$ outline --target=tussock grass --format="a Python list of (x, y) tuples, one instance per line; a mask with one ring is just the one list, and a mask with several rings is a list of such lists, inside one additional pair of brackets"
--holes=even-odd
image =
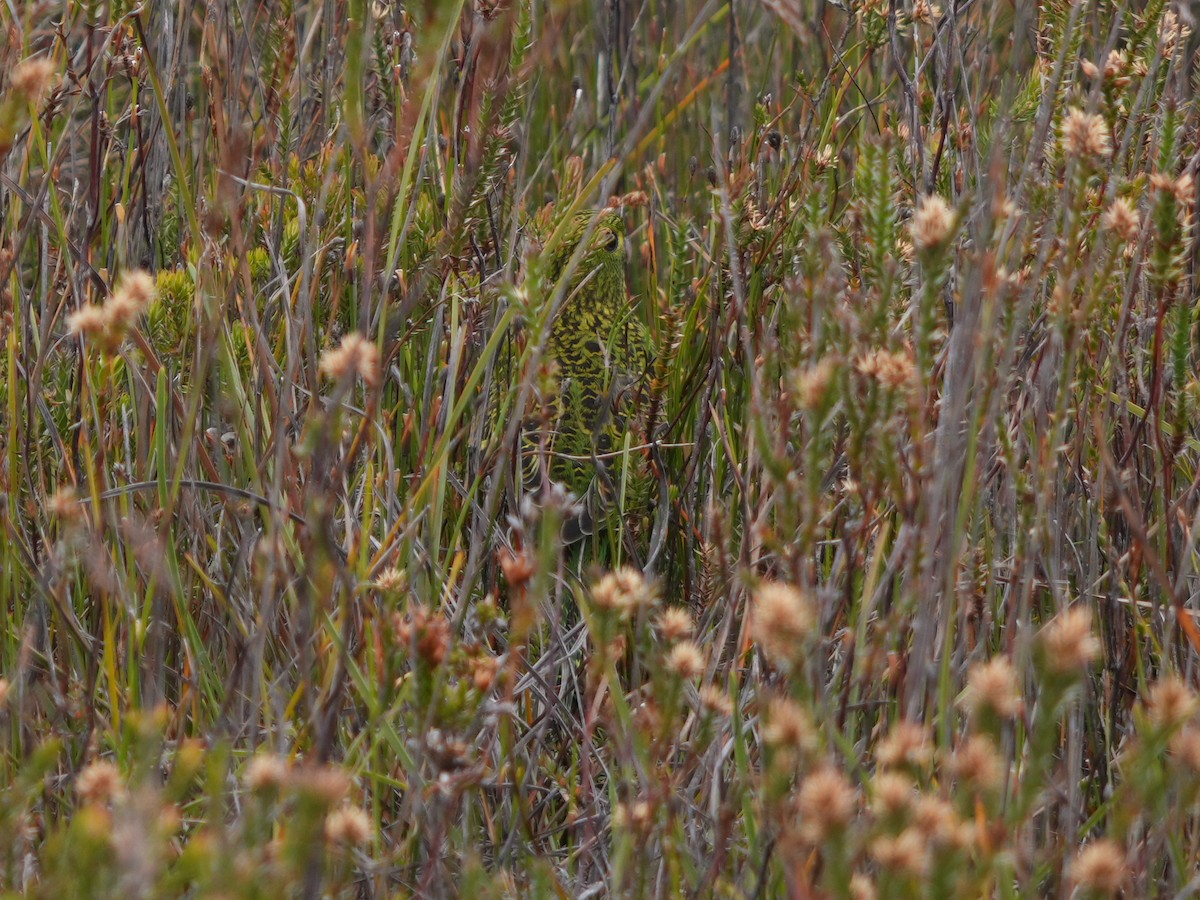
[[(676, 2), (391, 4), (388, 3), (5, 3), (0, 35), (0, 887), (34, 895), (430, 895), (1159, 896), (1194, 890), (1198, 846), (1197, 579), (1196, 44), (1187, 13), (1170, 3)], [(630, 308), (656, 345), (647, 409), (609, 460), (619, 512), (579, 546), (558, 539), (571, 498), (549, 488), (519, 497), (511, 486), (531, 437), (550, 435), (557, 372), (544, 344), (566, 283), (547, 274), (565, 214), (612, 206), (625, 218)], [(635, 479), (655, 485), (649, 509), (635, 506)]]

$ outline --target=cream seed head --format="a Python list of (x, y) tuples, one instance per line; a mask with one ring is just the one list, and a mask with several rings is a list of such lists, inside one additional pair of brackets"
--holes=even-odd
[(407, 589), (409, 582), (407, 570), (393, 566), (379, 573), (374, 582), (375, 587), (382, 592), (390, 594), (399, 594)]
[(323, 765), (295, 771), (290, 782), (299, 790), (317, 800), (330, 809), (338, 806), (350, 789), (351, 783), (349, 775), (342, 769), (332, 765)]
[(937, 21), (941, 17), (942, 13), (941, 7), (927, 0), (914, 0), (912, 10), (912, 20), (930, 26), (935, 25)]
[(82, 509), (79, 494), (70, 484), (63, 484), (48, 498), (47, 509), (55, 519), (64, 524), (76, 524), (82, 517)]
[(699, 698), (702, 706), (712, 714), (723, 717), (727, 717), (733, 714), (733, 702), (727, 691), (714, 684), (704, 684), (699, 691)]
[(1061, 142), (1064, 152), (1071, 157), (1092, 159), (1105, 158), (1111, 155), (1112, 149), (1109, 128), (1102, 116), (1084, 111), (1078, 108), (1072, 108), (1064, 118), (1061, 127)]
[(939, 797), (926, 795), (918, 798), (913, 808), (913, 826), (932, 843), (940, 845), (954, 845), (969, 841), (968, 832), (962, 828), (962, 824), (950, 803)]
[(55, 73), (55, 66), (52, 60), (46, 57), (24, 59), (13, 69), (9, 84), (14, 94), (24, 100), (36, 104), (50, 87)]
[(629, 802), (619, 803), (613, 811), (613, 825), (620, 829), (638, 831), (644, 831), (654, 824), (654, 809), (646, 799), (639, 799)]
[(913, 246), (919, 251), (929, 251), (942, 246), (949, 240), (955, 228), (956, 217), (953, 211), (943, 198), (935, 194), (922, 197), (919, 201), (910, 226), (910, 230)]
[(338, 347), (325, 352), (320, 361), (321, 371), (334, 381), (340, 382), (356, 376), (361, 378), (368, 387), (377, 388), (382, 380), (378, 350), (374, 343), (357, 333), (351, 333), (344, 337)]
[(811, 718), (806, 711), (793, 701), (787, 698), (779, 697), (770, 701), (766, 708), (761, 731), (764, 743), (779, 749), (792, 749), (807, 753), (816, 747), (815, 729)]
[(1187, 207), (1195, 198), (1195, 180), (1191, 174), (1186, 172), (1177, 178), (1165, 173), (1157, 172), (1150, 175), (1150, 186), (1157, 192), (1170, 194), (1178, 204)]
[(373, 830), (371, 820), (365, 811), (357, 807), (341, 807), (331, 812), (326, 819), (324, 831), (329, 843), (351, 845), (362, 845), (370, 840)]
[(1169, 8), (1164, 12), (1160, 21), (1159, 34), (1162, 45), (1164, 57), (1171, 57), (1179, 43), (1186, 40), (1191, 35), (1191, 29), (1189, 25), (1181, 21), (1174, 9)]
[(70, 332), (87, 340), (95, 340), (105, 335), (108, 330), (110, 319), (103, 306), (95, 304), (88, 304), (70, 314), (67, 319), (67, 325)]
[(142, 313), (146, 311), (156, 296), (157, 288), (155, 279), (148, 273), (142, 270), (133, 270), (123, 275), (111, 297), (105, 302), (105, 308), (108, 312), (113, 326), (123, 331), (128, 329)]
[(605, 574), (592, 590), (593, 601), (597, 607), (615, 612), (628, 613), (653, 603), (653, 594), (641, 573), (631, 567), (625, 566), (615, 571)]
[(1110, 206), (1103, 216), (1102, 223), (1105, 228), (1115, 234), (1123, 241), (1128, 244), (1136, 242), (1140, 228), (1140, 218), (1133, 204), (1127, 198), (1117, 198)]
[(145, 311), (157, 296), (157, 280), (145, 270), (137, 269), (124, 272), (113, 297), (120, 296), (123, 302), (141, 312)]
[(1090, 610), (1082, 606), (1075, 606), (1062, 612), (1043, 628), (1039, 636), (1047, 667), (1058, 674), (1071, 675), (1080, 674), (1088, 668), (1100, 654), (1101, 648), (1092, 631)]
[(1129, 67), (1129, 61), (1128, 54), (1122, 50), (1112, 49), (1106, 59), (1104, 67), (1104, 74), (1107, 79), (1117, 79), (1126, 74)]
[(87, 802), (102, 803), (113, 799), (124, 792), (124, 783), (117, 766), (109, 760), (96, 760), (88, 765), (79, 772), (75, 785), (78, 795)]
[(663, 639), (669, 642), (675, 642), (691, 636), (694, 629), (694, 624), (691, 616), (684, 608), (672, 606), (663, 610), (658, 616), (656, 624), (659, 632)]
[(1083, 847), (1076, 855), (1069, 868), (1071, 880), (1080, 888), (1108, 895), (1115, 895), (1120, 889), (1125, 879), (1126, 859), (1124, 850), (1111, 839), (1098, 839)]
[(849, 891), (851, 900), (876, 900), (878, 895), (875, 885), (867, 875), (861, 872), (856, 872), (851, 878), (849, 887)]
[(1174, 764), (1186, 770), (1193, 776), (1200, 774), (1200, 727), (1188, 725), (1178, 731), (1170, 740), (1169, 749)]
[(955, 749), (948, 759), (948, 767), (951, 774), (965, 785), (977, 791), (994, 791), (1000, 787), (1003, 776), (1003, 766), (998, 750), (991, 739), (983, 735), (971, 735), (963, 740)]
[(916, 369), (911, 355), (903, 351), (891, 351), (883, 349), (875, 349), (859, 357), (855, 363), (856, 370), (866, 377), (879, 382), (883, 386), (890, 389), (899, 389), (912, 385), (916, 377)]
[(749, 633), (769, 660), (778, 664), (793, 662), (802, 651), (816, 624), (816, 615), (813, 603), (808, 595), (795, 586), (779, 582), (765, 582), (754, 592)]
[(899, 722), (880, 740), (876, 753), (876, 758), (880, 765), (887, 767), (906, 767), (923, 768), (928, 765), (932, 758), (932, 750), (927, 733), (923, 727), (911, 722)]
[(689, 640), (685, 640), (675, 644), (668, 653), (666, 662), (667, 668), (684, 680), (693, 680), (703, 674), (705, 666), (704, 654), (696, 644)]
[(146, 311), (156, 295), (156, 280), (143, 270), (131, 270), (123, 275), (115, 290), (102, 305), (94, 304), (83, 306), (68, 317), (67, 326), (71, 333), (98, 344), (106, 351), (115, 352), (138, 317)]
[(273, 753), (259, 753), (250, 760), (246, 767), (244, 779), (247, 788), (256, 793), (280, 790), (286, 782), (289, 771), (287, 763), (285, 759)]
[(833, 358), (827, 356), (814, 365), (804, 369), (797, 370), (793, 376), (793, 388), (798, 406), (803, 409), (814, 410), (821, 406), (831, 387), (836, 370), (836, 364)]
[(1004, 719), (1011, 719), (1018, 715), (1022, 706), (1020, 688), (1016, 671), (1007, 657), (999, 656), (985, 662), (973, 665), (968, 675), (967, 685), (958, 702), (973, 719), (989, 713)]
[(889, 771), (884, 771), (876, 774), (871, 783), (872, 802), (870, 807), (877, 818), (888, 820), (894, 820), (906, 817), (917, 798), (916, 784), (907, 776)]
[(1174, 729), (1186, 723), (1197, 711), (1197, 698), (1193, 691), (1175, 675), (1167, 675), (1150, 686), (1143, 699), (1143, 707), (1147, 720), (1153, 728), (1166, 731)]
[(797, 796), (797, 810), (800, 816), (802, 837), (811, 843), (818, 844), (827, 840), (833, 835), (842, 831), (852, 822), (858, 805), (856, 792), (844, 774), (833, 767), (824, 767), (809, 775), (803, 782)]
[(930, 861), (930, 848), (926, 837), (919, 830), (909, 827), (896, 836), (885, 836), (877, 838), (870, 846), (871, 854), (881, 867), (902, 873), (911, 877), (921, 878), (928, 869)]

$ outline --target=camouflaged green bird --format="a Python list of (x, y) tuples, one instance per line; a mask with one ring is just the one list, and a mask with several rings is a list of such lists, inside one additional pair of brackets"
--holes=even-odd
[[(561, 279), (567, 275), (546, 342), (544, 359), (557, 369), (557, 391), (543, 402), (543, 414), (539, 419), (536, 401), (531, 406), (522, 428), (520, 477), (525, 492), (540, 493), (543, 482), (541, 460), (549, 459), (549, 479), (570, 491), (578, 500), (577, 509), (563, 522), (562, 537), (569, 544), (603, 532), (621, 515), (626, 522), (646, 517), (652, 487), (644, 452), (635, 449), (643, 443), (640, 419), (648, 405), (651, 359), (649, 336), (628, 295), (625, 270), (625, 230), (619, 210), (609, 209), (598, 214), (588, 211), (573, 217), (548, 255), (540, 302), (550, 302)], [(500, 378), (497, 387), (502, 391), (510, 388), (510, 379)], [(587, 241), (570, 271), (570, 265), (582, 241)], [(500, 365), (500, 372), (511, 371), (511, 363)]]

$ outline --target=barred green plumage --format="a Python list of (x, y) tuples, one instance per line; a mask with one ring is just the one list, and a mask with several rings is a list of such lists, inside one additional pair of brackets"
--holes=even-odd
[[(648, 383), (651, 358), (649, 337), (628, 296), (625, 272), (624, 226), (618, 210), (607, 210), (598, 215), (587, 211), (572, 218), (552, 252), (545, 278), (546, 303), (582, 241), (586, 239), (586, 247), (563, 287), (562, 301), (551, 324), (545, 353), (558, 367), (558, 391), (552, 406), (553, 427), (550, 444), (550, 478), (568, 488), (581, 501), (582, 513), (565, 523), (564, 538), (573, 542), (596, 531), (606, 518), (620, 509), (644, 511), (651, 487), (641, 453), (622, 454), (628, 434), (636, 446), (641, 440), (633, 437)], [(540, 482), (536, 463), (541, 453), (536, 436), (526, 433), (521, 452), (534, 465), (526, 468), (526, 483), (535, 486)], [(623, 473), (633, 475), (625, 480), (624, 503), (619, 505)]]

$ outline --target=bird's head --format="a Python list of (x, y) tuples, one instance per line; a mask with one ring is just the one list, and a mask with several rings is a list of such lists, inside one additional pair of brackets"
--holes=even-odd
[(561, 239), (555, 248), (551, 259), (550, 276), (556, 283), (567, 268), (581, 242), (586, 239), (586, 246), (576, 264), (566, 287), (568, 295), (579, 292), (598, 300), (619, 302), (624, 300), (625, 230), (621, 216), (616, 209), (607, 209), (598, 214), (590, 211), (582, 212), (573, 217), (566, 226)]

